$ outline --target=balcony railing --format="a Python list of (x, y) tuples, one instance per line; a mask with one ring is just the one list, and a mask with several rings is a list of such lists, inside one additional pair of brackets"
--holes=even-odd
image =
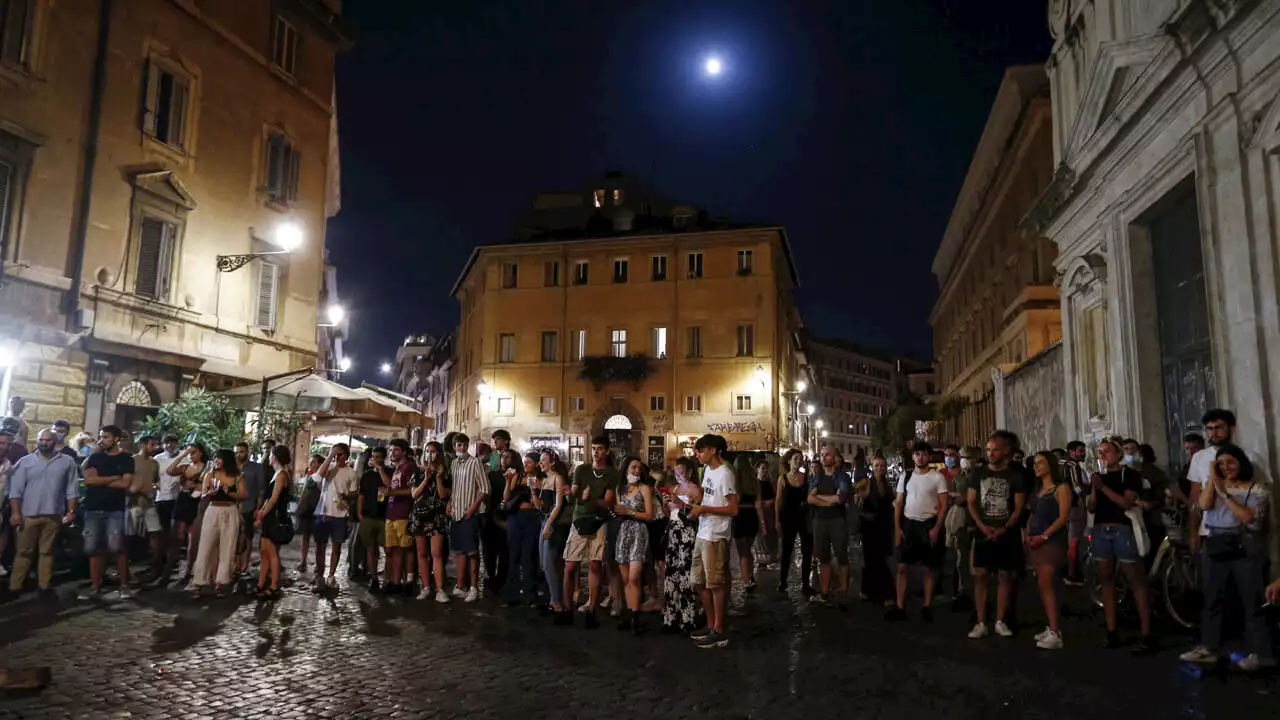
[(587, 356), (582, 359), (582, 365), (578, 375), (579, 379), (591, 382), (597, 391), (605, 385), (612, 383), (628, 383), (637, 389), (642, 382), (654, 373), (654, 367), (651, 358), (640, 354), (625, 357), (607, 356)]

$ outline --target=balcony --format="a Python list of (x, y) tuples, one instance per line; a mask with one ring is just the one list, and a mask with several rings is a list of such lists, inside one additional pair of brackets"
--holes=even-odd
[(641, 383), (655, 373), (652, 358), (639, 354), (625, 357), (605, 356), (587, 356), (582, 359), (582, 365), (578, 375), (578, 379), (589, 381), (598, 392), (606, 385), (613, 383), (630, 383), (634, 389), (638, 389)]

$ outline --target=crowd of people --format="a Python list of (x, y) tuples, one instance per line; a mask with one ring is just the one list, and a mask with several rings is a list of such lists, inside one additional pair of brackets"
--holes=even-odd
[[(126, 433), (114, 426), (101, 427), (96, 442), (71, 441), (65, 421), (36, 432), (31, 453), (19, 397), (0, 425), (0, 494), (8, 511), (0, 528), (0, 558), (12, 532), (17, 537), (8, 589), (15, 595), (26, 588), (34, 561), (37, 590), (50, 591), (55, 545), (63, 527), (79, 521), (90, 579), (77, 596), (85, 601), (100, 597), (108, 560), (115, 557), (120, 599), (136, 588), (183, 584), (192, 597), (225, 597), (237, 582), (263, 601), (279, 597), (282, 578), (280, 548), (300, 536), (303, 561), (297, 570), (317, 592), (334, 592), (344, 551), (351, 576), (376, 591), (440, 603), (475, 603), (483, 595), (539, 609), (560, 626), (598, 627), (601, 610), (616, 618), (619, 629), (640, 633), (659, 615), (663, 632), (687, 634), (699, 648), (728, 644), (727, 608), (734, 576), (743, 593), (757, 592), (756, 569), (778, 567), (778, 590), (785, 593), (797, 569), (803, 596), (813, 604), (883, 603), (888, 622), (904, 622), (913, 570), (922, 578), (921, 622), (933, 622), (935, 598), (951, 596), (952, 608), (974, 613), (969, 639), (1014, 635), (1018, 589), (1031, 573), (1047, 622), (1034, 643), (1045, 650), (1062, 649), (1061, 584), (1081, 585), (1086, 562), (1092, 564), (1104, 611), (1107, 647), (1120, 647), (1117, 579), (1123, 577), (1139, 623), (1134, 653), (1156, 650), (1145, 572), (1163, 539), (1186, 545), (1197, 559), (1204, 602), (1198, 644), (1181, 655), (1183, 662), (1215, 664), (1224, 656), (1224, 620), (1235, 613), (1243, 622), (1249, 652), (1234, 666), (1250, 673), (1275, 667), (1274, 639), (1265, 608), (1280, 603), (1280, 525), (1268, 521), (1280, 503), (1260, 462), (1232, 442), (1236, 420), (1229, 410), (1212, 410), (1203, 417), (1205, 434), (1184, 437), (1185, 467), (1176, 479), (1161, 470), (1152, 447), (1126, 437), (1025, 454), (1015, 434), (996, 430), (983, 448), (946, 446), (940, 464), (924, 441), (905, 450), (902, 469), (879, 454), (864, 469), (847, 462), (833, 445), (824, 445), (814, 458), (793, 449), (781, 455), (729, 453), (724, 437), (706, 434), (668, 468), (649, 468), (639, 457), (616, 458), (606, 437), (593, 438), (589, 458), (571, 470), (553, 448), (518, 454), (505, 430), (494, 431), (489, 445), (455, 432), (416, 451), (400, 439), (353, 457), (344, 443), (311, 457), (299, 483), (289, 448), (264, 440), (255, 459), (247, 442), (211, 453), (201, 442), (142, 435), (125, 450)], [(130, 542), (145, 546), (147, 571), (131, 579)]]

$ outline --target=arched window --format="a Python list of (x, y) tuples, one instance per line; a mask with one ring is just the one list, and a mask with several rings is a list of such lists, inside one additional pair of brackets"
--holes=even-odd
[(632, 426), (631, 422), (627, 416), (620, 414), (616, 414), (607, 419), (604, 425), (604, 430), (631, 430)]
[(141, 383), (135, 380), (129, 382), (123, 386), (118, 394), (115, 402), (119, 405), (125, 405), (147, 407), (153, 407), (156, 405), (149, 390)]

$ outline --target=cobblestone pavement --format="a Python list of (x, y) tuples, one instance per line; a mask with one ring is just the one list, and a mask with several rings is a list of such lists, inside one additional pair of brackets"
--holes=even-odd
[[(531, 610), (502, 608), (491, 600), (445, 605), (377, 595), (344, 580), (340, 591), (323, 598), (294, 587), (278, 603), (258, 604), (243, 598), (193, 602), (178, 590), (144, 592), (125, 602), (77, 603), (69, 587), (55, 600), (26, 599), (0, 607), (0, 666), (51, 666), (55, 683), (41, 693), (0, 698), (0, 718), (120, 717), (335, 718), (361, 717), (630, 718), (984, 718), (1280, 718), (1280, 687), (1260, 680), (1191, 677), (1175, 660), (1185, 639), (1170, 639), (1159, 656), (1142, 658), (1100, 649), (1095, 618), (1074, 616), (1063, 625), (1068, 650), (1050, 653), (1033, 647), (1033, 625), (1012, 639), (966, 640), (968, 617), (945, 612), (929, 627), (914, 613), (904, 625), (887, 625), (878, 608), (859, 602), (844, 612), (769, 591), (775, 576), (765, 573), (758, 594), (733, 603), (744, 614), (731, 618), (729, 648), (698, 650), (687, 639), (651, 632), (637, 639), (606, 624), (596, 631), (555, 627)], [(1039, 616), (1027, 605), (1025, 619)]]

